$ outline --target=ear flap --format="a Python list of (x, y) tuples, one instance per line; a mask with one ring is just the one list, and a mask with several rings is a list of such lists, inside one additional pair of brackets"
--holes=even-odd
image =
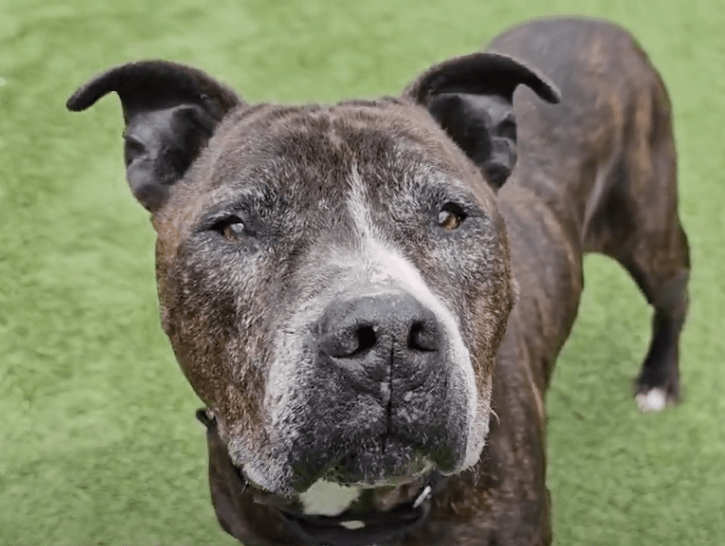
[(482, 171), (485, 177), (495, 189), (500, 188), (512, 172), (517, 159), (516, 144), (516, 126), (512, 102), (515, 89), (521, 84), (526, 85), (545, 101), (556, 105), (560, 100), (560, 93), (554, 84), (534, 70), (507, 56), (493, 53), (477, 53), (444, 62), (431, 68), (405, 90), (402, 97), (425, 107), (450, 136)]
[(145, 61), (115, 67), (103, 73), (77, 90), (67, 101), (67, 108), (72, 111), (84, 111), (107, 93), (116, 92), (120, 97), (126, 129), (124, 133), (127, 180), (136, 199), (153, 213), (164, 204), (170, 187), (182, 177), (211, 137), (217, 125), (228, 112), (241, 103), (237, 95), (201, 71), (179, 64), (161, 61)]

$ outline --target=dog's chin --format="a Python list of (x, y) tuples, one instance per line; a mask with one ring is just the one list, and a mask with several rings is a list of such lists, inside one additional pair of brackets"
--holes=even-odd
[(343, 485), (369, 487), (395, 486), (417, 478), (430, 471), (434, 465), (431, 460), (416, 447), (393, 437), (388, 437), (383, 440), (378, 441), (345, 455), (325, 473), (323, 478), (327, 481), (333, 482)]
[[(370, 439), (357, 447), (338, 454), (331, 459), (323, 455), (322, 459), (327, 459), (323, 466), (316, 469), (307, 467), (305, 474), (296, 474), (289, 472), (281, 472), (275, 476), (265, 470), (280, 467), (280, 462), (271, 461), (266, 465), (255, 468), (244, 465), (236, 466), (241, 475), (255, 487), (267, 492), (285, 496), (292, 496), (307, 490), (312, 484), (320, 480), (344, 486), (368, 489), (403, 485), (425, 476), (435, 469), (440, 469), (440, 465), (420, 447), (392, 436), (378, 439)], [(290, 469), (296, 466), (288, 462), (281, 465)]]

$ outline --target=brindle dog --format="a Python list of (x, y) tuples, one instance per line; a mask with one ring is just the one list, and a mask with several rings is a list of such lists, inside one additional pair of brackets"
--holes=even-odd
[(676, 166), (669, 97), (659, 76), (628, 32), (605, 22), (567, 19), (530, 22), (495, 38), (488, 51), (453, 59), (429, 69), (397, 98), (344, 102), (331, 106), (251, 105), (199, 70), (167, 62), (140, 62), (111, 69), (79, 89), (67, 102), (70, 110), (85, 110), (110, 91), (120, 95), (126, 124), (125, 151), (128, 180), (135, 197), (150, 211), (157, 234), (157, 274), (163, 325), (186, 377), (209, 409), (199, 415), (208, 426), (212, 498), (222, 527), (248, 545), (315, 544), (545, 545), (551, 542), (549, 497), (545, 484), (545, 395), (555, 360), (573, 325), (582, 288), (582, 255), (593, 250), (615, 258), (628, 270), (654, 309), (652, 342), (636, 384), (636, 399), (642, 410), (658, 410), (679, 400), (678, 341), (687, 308), (688, 245), (677, 214)]

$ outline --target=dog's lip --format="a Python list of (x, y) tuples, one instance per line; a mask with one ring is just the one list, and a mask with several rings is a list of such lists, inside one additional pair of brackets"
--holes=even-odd
[[(232, 464), (242, 487), (251, 486), (257, 494), (266, 499), (263, 504), (273, 504), (279, 506), (287, 505), (295, 502), (299, 495), (308, 489), (312, 484), (321, 479), (344, 486), (358, 487), (368, 490), (390, 490), (414, 483), (436, 468), (435, 464), (420, 451), (421, 446), (394, 436), (389, 436), (385, 438), (386, 449), (377, 448), (366, 450), (359, 447), (340, 454), (331, 461), (324, 470), (313, 479), (304, 480), (304, 483), (289, 484), (290, 487), (283, 492), (271, 490), (249, 478), (242, 466)], [(397, 447), (407, 452), (401, 466), (396, 468), (387, 468), (384, 460), (385, 456), (395, 452)], [(366, 473), (371, 471), (378, 475), (372, 476)], [(372, 470), (368, 465), (375, 465)]]
[[(370, 508), (378, 512), (388, 512), (397, 506), (414, 500), (423, 488), (425, 475), (418, 476), (406, 476), (397, 478), (393, 484), (391, 480), (384, 484), (364, 487), (361, 491), (367, 492)], [(301, 493), (290, 495), (279, 494), (267, 491), (246, 479), (240, 469), (235, 467), (240, 480), (248, 482), (252, 487), (252, 498), (255, 503), (283, 510), (292, 513), (298, 513), (301, 505)]]
[[(367, 486), (362, 490), (370, 491), (372, 505), (377, 511), (385, 512), (399, 504), (413, 500), (422, 488), (422, 481), (429, 470), (425, 474), (417, 476), (404, 476), (388, 480), (384, 483), (373, 486)], [(292, 509), (297, 506), (301, 494), (287, 495), (270, 492), (245, 478), (241, 470), (235, 467), (240, 480), (248, 482), (253, 487), (253, 498), (255, 503), (281, 508)]]
[(278, 508), (287, 509), (294, 508), (297, 504), (298, 500), (297, 496), (284, 495), (270, 492), (255, 487), (253, 491), (253, 499), (255, 503)]
[(410, 465), (414, 468), (407, 470), (405, 474), (389, 474), (372, 482), (362, 479), (354, 479), (346, 478), (344, 471), (340, 468), (339, 464), (332, 467), (332, 469), (325, 474), (324, 479), (333, 480), (341, 485), (350, 486), (358, 486), (366, 488), (394, 488), (416, 480), (431, 470), (434, 466), (427, 458), (420, 456)]
[(245, 473), (242, 467), (232, 463), (233, 468), (239, 481), (240, 491), (244, 491), (250, 485), (256, 501), (258, 495), (262, 498), (268, 499), (261, 504), (266, 504), (279, 506), (283, 506), (294, 502), (294, 496), (290, 495), (286, 495), (269, 491), (259, 484), (250, 479)]
[(338, 455), (331, 463), (319, 478), (338, 483), (347, 486), (356, 486), (364, 488), (396, 487), (408, 481), (417, 479), (434, 468), (434, 465), (418, 443), (393, 434), (389, 434), (379, 438), (373, 443), (366, 446), (357, 446)]

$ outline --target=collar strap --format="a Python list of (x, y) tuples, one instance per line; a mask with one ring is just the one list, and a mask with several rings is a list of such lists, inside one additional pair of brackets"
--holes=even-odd
[[(400, 505), (386, 512), (373, 511), (361, 513), (344, 512), (337, 516), (312, 516), (298, 513), (292, 510), (290, 505), (281, 504), (277, 506), (262, 494), (254, 495), (255, 501), (278, 512), (286, 529), (295, 540), (307, 546), (368, 546), (372, 544), (384, 543), (411, 531), (422, 525), (430, 514), (433, 496), (444, 484), (446, 479), (435, 470), (428, 477), (422, 490), (412, 502)], [(207, 410), (201, 409), (196, 412), (197, 419), (209, 429), (216, 428), (215, 417)], [(247, 488), (252, 485), (245, 480)]]

